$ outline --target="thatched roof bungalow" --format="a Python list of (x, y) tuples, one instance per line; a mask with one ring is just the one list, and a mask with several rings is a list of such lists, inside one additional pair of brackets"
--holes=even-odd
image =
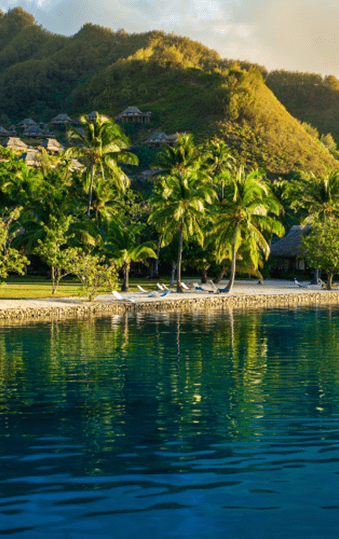
[(32, 125), (26, 128), (23, 134), (26, 137), (40, 137), (40, 138), (44, 136), (42, 129), (36, 124), (37, 125)]
[(9, 137), (7, 141), (4, 144), (4, 145), (7, 149), (14, 150), (26, 150), (29, 148), (28, 147), (20, 138), (16, 137)]
[(164, 144), (170, 144), (168, 145), (174, 144), (177, 140), (178, 136), (177, 134), (171, 135), (167, 135), (163, 132), (157, 132), (150, 136), (146, 142), (146, 144), (152, 147), (158, 146)]
[(9, 135), (9, 131), (8, 131), (2, 126), (0, 126), (0, 137), (8, 137)]
[(32, 150), (30, 149), (19, 157), (16, 159), (24, 161), (28, 166), (39, 167), (41, 166), (41, 160), (39, 156), (39, 152), (36, 150)]
[(302, 237), (309, 232), (311, 228), (309, 224), (303, 227), (299, 225), (294, 225), (286, 235), (271, 245), (271, 256), (277, 257), (277, 267), (283, 271), (306, 270), (307, 264), (302, 251)]
[(134, 122), (139, 123), (149, 123), (151, 120), (152, 113), (150, 112), (145, 112), (145, 113), (141, 111), (136, 107), (134, 106), (130, 106), (122, 112), (117, 116), (117, 119), (122, 121), (124, 123)]
[(66, 114), (59, 114), (51, 120), (51, 123), (55, 125), (61, 125), (72, 124), (73, 122), (73, 120)]
[(30, 126), (36, 126), (38, 125), (35, 121), (30, 118), (27, 118), (18, 123), (18, 126), (26, 128)]
[(66, 148), (56, 139), (54, 138), (47, 138), (49, 139), (43, 141), (41, 145), (43, 147), (47, 150), (48, 153), (52, 153), (54, 154), (59, 153)]

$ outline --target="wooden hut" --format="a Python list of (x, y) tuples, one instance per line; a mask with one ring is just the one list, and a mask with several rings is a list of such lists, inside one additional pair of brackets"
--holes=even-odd
[(28, 166), (36, 167), (40, 167), (41, 165), (41, 160), (39, 154), (40, 153), (36, 150), (29, 149), (29, 150), (25, 152), (19, 157), (16, 159), (24, 161)]
[(94, 111), (89, 114), (88, 114), (87, 118), (89, 122), (96, 122), (96, 121), (100, 116), (100, 114), (96, 111)]
[(286, 271), (303, 270), (307, 269), (307, 261), (306, 261), (302, 251), (302, 237), (310, 231), (311, 227), (307, 225), (303, 227), (299, 225), (294, 225), (284, 237), (271, 244), (271, 256), (275, 256), (277, 261), (276, 265), (279, 270)]
[(138, 108), (134, 106), (130, 106), (122, 112), (116, 117), (124, 123), (128, 123), (132, 122), (137, 123), (149, 123), (151, 120), (152, 113), (150, 112), (141, 112)]
[(30, 118), (27, 118), (18, 123), (19, 128), (20, 127), (27, 128), (31, 126), (36, 126), (38, 125), (35, 121)]
[(157, 132), (150, 136), (146, 142), (147, 145), (151, 147), (154, 147), (159, 146), (163, 144), (167, 144), (168, 143), (168, 139), (167, 135), (163, 132)]
[(64, 147), (57, 139), (53, 138), (47, 138), (49, 139), (43, 141), (41, 145), (41, 146), (45, 148), (48, 153), (56, 154), (61, 152), (61, 151), (65, 149)]
[(16, 137), (9, 137), (7, 141), (6, 141), (4, 145), (7, 149), (14, 150), (19, 150), (23, 151), (28, 149), (28, 147), (20, 138)]
[(8, 130), (8, 131), (11, 137), (12, 136), (16, 136), (17, 134), (16, 126), (15, 125), (11, 125)]
[(9, 135), (9, 131), (8, 131), (2, 126), (0, 126), (0, 137), (8, 137)]
[(66, 114), (59, 114), (51, 120), (51, 123), (55, 125), (61, 125), (72, 124), (73, 122), (73, 120)]
[(38, 126), (40, 125), (34, 124), (36, 125), (31, 125), (26, 128), (23, 134), (23, 136), (27, 137), (31, 137), (35, 138), (39, 137), (40, 138), (44, 136), (42, 129)]

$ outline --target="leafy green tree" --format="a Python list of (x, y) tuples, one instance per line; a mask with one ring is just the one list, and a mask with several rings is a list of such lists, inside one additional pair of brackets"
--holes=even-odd
[(193, 136), (190, 134), (184, 134), (179, 136), (176, 142), (173, 146), (165, 145), (158, 157), (155, 164), (156, 167), (161, 169), (161, 174), (174, 172), (172, 171), (184, 172), (187, 168), (196, 169), (201, 165), (201, 153), (198, 147), (194, 143)]
[(29, 263), (28, 259), (17, 250), (11, 247), (11, 242), (18, 230), (13, 229), (13, 225), (19, 217), (21, 209), (20, 206), (10, 213), (7, 217), (0, 219), (0, 282), (5, 280), (10, 272), (14, 272), (20, 274), (24, 274), (25, 265)]
[(332, 289), (333, 278), (336, 273), (339, 273), (339, 240), (338, 229), (339, 223), (337, 219), (332, 219), (322, 223), (313, 223), (311, 232), (302, 240), (304, 252), (311, 266), (318, 268), (327, 272), (327, 289), (330, 290)]
[(230, 148), (226, 145), (224, 141), (215, 138), (208, 144), (207, 149), (208, 155), (207, 164), (210, 170), (213, 183), (219, 188), (220, 192), (219, 196), (221, 201), (224, 199), (225, 184), (229, 181), (231, 171), (234, 169), (235, 163), (235, 159), (231, 153)]
[(314, 175), (296, 180), (287, 185), (287, 189), (286, 193), (291, 203), (291, 207), (301, 215), (304, 223), (314, 222), (319, 220), (323, 222), (334, 216), (339, 216), (339, 171), (334, 171), (326, 175), (319, 177)]
[(182, 291), (181, 284), (181, 273), (183, 241), (195, 236), (198, 242), (202, 245), (204, 240), (204, 236), (202, 228), (204, 220), (206, 222), (206, 209), (208, 205), (211, 205), (216, 196), (215, 191), (211, 185), (206, 183), (196, 171), (192, 170), (187, 170), (181, 173), (177, 170), (170, 175), (163, 177), (156, 187), (151, 199), (152, 207), (149, 222), (152, 225), (161, 233), (164, 245), (169, 244), (177, 233), (179, 238), (178, 249), (177, 276), (177, 292)]
[(115, 123), (107, 118), (98, 115), (95, 121), (89, 121), (85, 115), (80, 118), (82, 125), (81, 129), (70, 128), (69, 136), (74, 145), (66, 151), (66, 155), (70, 155), (82, 159), (86, 165), (89, 176), (87, 217), (89, 218), (92, 204), (92, 196), (94, 181), (97, 173), (104, 177), (108, 174), (115, 183), (116, 188), (121, 192), (125, 191), (129, 184), (129, 179), (117, 164), (122, 163), (133, 165), (137, 165), (138, 161), (136, 157), (132, 153), (125, 151), (129, 144), (129, 140), (122, 132), (119, 126)]
[(45, 235), (44, 242), (40, 238), (38, 241), (38, 246), (36, 247), (34, 252), (42, 258), (51, 268), (52, 294), (54, 295), (59, 285), (61, 279), (67, 275), (73, 273), (73, 249), (67, 248), (70, 234), (69, 233), (69, 229), (71, 222), (71, 216), (60, 220), (52, 216), (49, 226), (44, 225), (43, 228)]
[(263, 177), (263, 171), (255, 170), (247, 174), (241, 166), (236, 173), (232, 175), (231, 180), (227, 185), (225, 191), (225, 198), (220, 206), (220, 210), (215, 222), (215, 230), (218, 235), (217, 246), (217, 253), (221, 260), (225, 259), (225, 249), (229, 251), (229, 256), (231, 260), (231, 268), (230, 279), (227, 287), (231, 291), (233, 286), (236, 272), (236, 261), (240, 250), (246, 251), (248, 258), (255, 269), (258, 268), (262, 252), (266, 258), (270, 252), (267, 236), (274, 234), (281, 235), (285, 232), (282, 225), (275, 217), (281, 212), (281, 205), (273, 195)]
[(72, 265), (73, 266), (72, 273), (77, 276), (82, 284), (82, 289), (87, 295), (90, 302), (99, 291), (105, 291), (115, 289), (118, 281), (118, 274), (116, 265), (111, 263), (105, 263), (104, 257), (87, 253), (83, 250), (79, 248), (72, 248)]
[(143, 262), (148, 258), (156, 258), (156, 254), (154, 251), (154, 242), (150, 241), (140, 242), (141, 235), (145, 228), (145, 225), (138, 223), (132, 223), (128, 224), (122, 221), (115, 221), (110, 224), (107, 235), (107, 242), (105, 246), (106, 253), (112, 257), (118, 267), (122, 267), (123, 273), (123, 282), (121, 288), (122, 291), (128, 291), (129, 285), (129, 279), (130, 267), (132, 262)]

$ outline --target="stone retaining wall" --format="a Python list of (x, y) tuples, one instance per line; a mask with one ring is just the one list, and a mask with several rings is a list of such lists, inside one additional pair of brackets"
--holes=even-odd
[(339, 291), (318, 291), (316, 292), (265, 294), (256, 295), (252, 294), (242, 294), (222, 295), (186, 298), (173, 300), (145, 301), (138, 303), (122, 302), (102, 303), (96, 302), (74, 306), (60, 307), (33, 307), (0, 309), (0, 323), (4, 324), (11, 322), (29, 320), (46, 320), (66, 318), (85, 318), (89, 317), (138, 312), (190, 311), (195, 310), (203, 310), (222, 307), (243, 308), (265, 308), (320, 305), (339, 305)]

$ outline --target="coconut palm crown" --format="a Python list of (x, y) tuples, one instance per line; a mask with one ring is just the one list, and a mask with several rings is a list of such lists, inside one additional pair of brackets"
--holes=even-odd
[(269, 187), (263, 178), (263, 171), (257, 170), (247, 174), (241, 166), (231, 177), (230, 181), (225, 187), (225, 197), (216, 216), (215, 226), (218, 234), (218, 249), (221, 259), (225, 257), (225, 245), (228, 249), (231, 262), (231, 272), (228, 287), (231, 292), (233, 286), (236, 270), (236, 263), (237, 255), (240, 249), (245, 249), (248, 259), (252, 262), (254, 269), (258, 268), (261, 256), (268, 257), (270, 250), (267, 238), (274, 234), (281, 236), (284, 232), (284, 226), (275, 218), (281, 211), (282, 207), (272, 193)]
[(91, 209), (93, 185), (96, 173), (100, 172), (103, 177), (108, 173), (114, 178), (117, 188), (123, 193), (129, 184), (129, 179), (123, 172), (118, 165), (120, 163), (138, 165), (138, 160), (135, 155), (125, 150), (129, 144), (129, 140), (122, 132), (119, 126), (114, 122), (105, 117), (98, 115), (95, 121), (89, 121), (85, 115), (80, 118), (82, 125), (81, 129), (70, 128), (69, 135), (69, 139), (74, 145), (66, 151), (66, 155), (70, 155), (82, 159), (87, 166), (90, 177), (88, 192), (88, 200), (87, 215), (89, 218)]

